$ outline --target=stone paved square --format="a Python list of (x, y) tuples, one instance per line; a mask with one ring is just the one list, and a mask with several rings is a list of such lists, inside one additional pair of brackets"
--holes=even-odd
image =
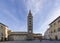
[(43, 41), (38, 40), (34, 40), (32, 41), (12, 41), (0, 42), (1, 43), (60, 43), (60, 41), (59, 41), (53, 40), (55, 41), (47, 40), (41, 40)]

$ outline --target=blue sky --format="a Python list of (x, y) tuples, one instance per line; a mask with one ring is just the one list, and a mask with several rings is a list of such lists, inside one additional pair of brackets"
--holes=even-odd
[(33, 27), (34, 33), (40, 33), (44, 34), (45, 31), (49, 28), (49, 24), (55, 19), (59, 16), (60, 16), (60, 0), (0, 0), (0, 22), (8, 26), (10, 30), (17, 31), (27, 31), (27, 16), (29, 12), (29, 10), (31, 10), (33, 17)]

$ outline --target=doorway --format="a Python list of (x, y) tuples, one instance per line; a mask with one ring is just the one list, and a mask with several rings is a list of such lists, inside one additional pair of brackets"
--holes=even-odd
[(56, 35), (55, 37), (56, 41), (58, 38)]

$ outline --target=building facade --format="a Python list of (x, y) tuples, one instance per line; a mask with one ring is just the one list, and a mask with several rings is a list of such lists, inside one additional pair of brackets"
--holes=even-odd
[(48, 28), (44, 34), (44, 39), (50, 39), (50, 33), (49, 32), (50, 28)]
[(59, 40), (60, 38), (60, 16), (58, 17), (54, 20), (54, 21), (49, 24), (50, 26), (50, 30), (49, 31), (50, 35), (50, 39), (55, 39)]
[(26, 40), (27, 38), (27, 34), (28, 36), (27, 32), (11, 32), (11, 34), (9, 36), (9, 40)]
[(8, 37), (8, 27), (5, 25), (1, 23), (0, 24), (0, 40), (6, 40)]

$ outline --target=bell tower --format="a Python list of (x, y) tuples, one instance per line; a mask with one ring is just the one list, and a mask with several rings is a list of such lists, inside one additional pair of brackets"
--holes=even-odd
[(30, 40), (34, 37), (32, 37), (33, 33), (33, 17), (30, 9), (28, 16), (28, 40)]

